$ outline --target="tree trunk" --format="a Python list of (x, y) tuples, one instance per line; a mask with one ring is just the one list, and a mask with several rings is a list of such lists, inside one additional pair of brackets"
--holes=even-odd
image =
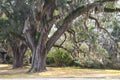
[(27, 49), (27, 46), (24, 44), (23, 44), (19, 46), (15, 44), (12, 48), (13, 50), (14, 61), (13, 62), (13, 68), (18, 68), (23, 67), (23, 61), (24, 55)]
[(13, 68), (16, 68), (23, 67), (23, 53), (20, 53), (16, 51), (14, 51), (14, 57)]
[(32, 59), (31, 70), (30, 68), (29, 72), (41, 72), (46, 71), (46, 54), (44, 50), (43, 52), (41, 48), (41, 50), (37, 49), (33, 52)]
[[(47, 35), (48, 37), (46, 30), (45, 31), (45, 26), (41, 28), (40, 36), (37, 42), (36, 43), (36, 38), (33, 38), (31, 34), (33, 33), (33, 28), (32, 30), (30, 23), (29, 18), (29, 16), (25, 22), (24, 28), (23, 31), (24, 35), (25, 33), (26, 40), (28, 43), (30, 50), (31, 48), (32, 53), (32, 57), (31, 70), (30, 68), (29, 72), (41, 72), (46, 71), (46, 56), (48, 52), (48, 49), (47, 51), (46, 47)], [(46, 27), (48, 27), (47, 25)]]

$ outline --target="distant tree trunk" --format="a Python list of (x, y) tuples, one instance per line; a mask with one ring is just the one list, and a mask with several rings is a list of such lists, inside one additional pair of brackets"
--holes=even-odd
[(2, 60), (2, 63), (7, 63), (6, 59), (7, 53), (8, 52), (0, 52)]
[(24, 55), (27, 49), (27, 46), (24, 44), (23, 44), (19, 46), (15, 44), (16, 45), (12, 46), (13, 53), (14, 59), (13, 64), (13, 68), (16, 68), (23, 67), (23, 61)]

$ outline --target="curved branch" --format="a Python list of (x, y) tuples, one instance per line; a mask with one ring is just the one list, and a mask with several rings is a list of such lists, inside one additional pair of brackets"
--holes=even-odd
[(65, 38), (60, 45), (61, 47), (63, 45), (66, 40), (67, 37), (65, 33), (64, 32), (64, 36)]
[(113, 41), (114, 39), (111, 35), (105, 28), (101, 27), (99, 22), (95, 17), (91, 16), (89, 16), (89, 18), (95, 20), (96, 23), (98, 28), (103, 29), (109, 36)]
[(53, 47), (55, 47), (63, 49), (69, 53), (73, 53), (71, 51), (64, 47), (59, 45), (53, 45)]
[(73, 35), (71, 37), (74, 43), (78, 43), (76, 39), (76, 35), (74, 30), (72, 29), (68, 29), (67, 32), (71, 35)]

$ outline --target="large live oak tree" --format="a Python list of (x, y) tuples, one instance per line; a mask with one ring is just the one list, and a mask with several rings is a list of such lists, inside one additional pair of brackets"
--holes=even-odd
[[(103, 6), (104, 3), (113, 1), (111, 2), (117, 1), (115, 0), (105, 0), (95, 1), (95, 2), (83, 5), (74, 9), (67, 14), (66, 17), (65, 17), (61, 19), (59, 16), (60, 15), (54, 15), (54, 11), (57, 10), (59, 11), (57, 4), (59, 2), (55, 2), (59, 0), (40, 0), (36, 1), (32, 1), (36, 3), (37, 3), (37, 7), (36, 5), (31, 6), (34, 7), (33, 16), (34, 14), (34, 23), (30, 16), (25, 20), (25, 23), (23, 32), (30, 48), (32, 51), (32, 59), (31, 70), (30, 68), (29, 72), (41, 72), (46, 70), (46, 56), (55, 43), (61, 36), (61, 35), (65, 33), (69, 27), (69, 26), (73, 20), (74, 20), (78, 17), (89, 12), (93, 12), (97, 6), (98, 7)], [(50, 37), (48, 37), (49, 34), (53, 25), (57, 27), (57, 29), (54, 34)], [(114, 10), (105, 9), (103, 9), (109, 11), (107, 12), (111, 12)], [(58, 25), (57, 21), (62, 22)], [(38, 29), (39, 27), (39, 31)], [(39, 36), (38, 34), (39, 32)]]

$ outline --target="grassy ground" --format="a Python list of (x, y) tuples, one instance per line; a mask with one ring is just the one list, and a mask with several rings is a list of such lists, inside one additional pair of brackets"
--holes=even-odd
[(29, 68), (27, 67), (16, 69), (12, 69), (12, 66), (10, 65), (6, 65), (0, 64), (0, 78), (36, 78), (43, 77), (41, 78), (46, 77), (44, 78), (49, 77), (55, 78), (53, 77), (57, 78), (55, 77), (64, 77), (64, 78), (68, 77), (72, 78), (76, 77), (79, 78), (77, 77), (84, 78), (90, 78), (88, 77), (93, 78), (120, 78), (120, 70), (109, 70), (105, 69), (107, 70), (103, 69), (84, 69), (69, 67), (63, 68), (47, 67), (47, 71), (46, 72), (38, 73), (25, 73), (27, 72)]

